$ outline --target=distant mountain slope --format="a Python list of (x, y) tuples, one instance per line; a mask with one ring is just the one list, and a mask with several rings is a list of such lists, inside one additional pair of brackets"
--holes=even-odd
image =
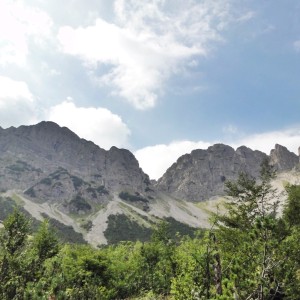
[[(194, 201), (202, 201), (216, 195), (224, 195), (224, 184), (226, 180), (235, 180), (238, 176), (240, 172), (245, 172), (255, 177), (259, 176), (260, 165), (264, 158), (268, 157), (265, 153), (258, 151), (254, 151), (244, 146), (239, 147), (236, 151), (231, 147), (223, 144), (217, 144), (210, 147), (206, 150), (195, 150), (188, 154), (181, 156), (166, 172), (158, 181), (156, 188), (169, 194), (176, 198)], [(279, 172), (282, 171), (290, 170), (299, 163), (299, 158), (296, 154), (289, 152), (284, 146), (276, 145), (274, 150), (271, 151), (270, 162)]]
[[(111, 241), (117, 241), (123, 238), (143, 239), (148, 236), (151, 228), (162, 219), (172, 220), (173, 225), (184, 224), (196, 228), (209, 227), (209, 211), (214, 209), (214, 203), (220, 203), (224, 194), (224, 181), (235, 180), (241, 170), (255, 177), (259, 174), (260, 164), (267, 155), (259, 151), (254, 151), (244, 146), (235, 150), (227, 145), (217, 144), (205, 150), (196, 150), (179, 158), (154, 185), (139, 166), (138, 162), (130, 151), (113, 147), (107, 151), (90, 142), (80, 138), (73, 132), (52, 122), (42, 122), (35, 125), (4, 129), (0, 128), (0, 198), (0, 210), (16, 203), (24, 208), (35, 219), (40, 221), (48, 217), (60, 230), (66, 230), (65, 236), (71, 235), (77, 239), (86, 241), (96, 246)], [(282, 146), (276, 145), (269, 157), (272, 164), (285, 175), (275, 183), (282, 188), (286, 182), (299, 182), (299, 171), (289, 171), (299, 164), (299, 157)], [(183, 225), (184, 231), (190, 231)], [(210, 202), (202, 202), (210, 198)]]
[(143, 192), (150, 183), (149, 178), (139, 167), (139, 165), (133, 154), (127, 150), (113, 147), (108, 151), (102, 149), (93, 143), (80, 138), (66, 127), (62, 128), (52, 122), (43, 122), (32, 126), (23, 126), (16, 128), (2, 129), (0, 132), (0, 175), (3, 179), (0, 183), (0, 189), (9, 189), (13, 188), (26, 189), (61, 168), (65, 169), (71, 174), (79, 177), (88, 182), (95, 182), (109, 190), (122, 190), (126, 189)]

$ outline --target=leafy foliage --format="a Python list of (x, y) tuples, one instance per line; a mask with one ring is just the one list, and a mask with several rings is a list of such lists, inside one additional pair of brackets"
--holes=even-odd
[[(300, 289), (300, 216), (298, 212), (300, 199), (300, 186), (287, 186), (288, 195), (282, 217), (277, 215), (277, 203), (276, 192), (270, 187), (270, 180), (274, 174), (267, 164), (262, 167), (261, 177), (258, 181), (242, 173), (237, 181), (226, 183), (230, 199), (226, 205), (227, 210), (225, 214), (217, 214), (213, 216), (211, 229), (194, 235), (174, 238), (171, 228), (176, 222), (172, 221), (159, 223), (148, 241), (123, 242), (95, 249), (88, 245), (60, 244), (56, 235), (50, 227), (51, 219), (42, 223), (36, 233), (30, 236), (28, 218), (17, 209), (5, 220), (0, 239), (0, 298), (5, 300), (12, 299), (139, 299), (161, 299), (184, 300), (208, 299), (267, 300), (283, 299), (292, 300), (299, 299)], [(116, 224), (123, 222), (125, 231), (141, 230), (137, 224), (121, 215), (108, 221)], [(122, 229), (117, 225), (111, 233), (111, 237)]]
[(119, 214), (117, 215), (110, 215), (108, 218), (108, 224), (107, 228), (104, 233), (105, 236), (109, 244), (115, 244), (119, 242), (128, 240), (133, 241), (138, 241), (136, 240), (144, 241), (149, 240), (151, 235), (152, 231), (151, 229), (140, 225), (136, 222), (130, 219), (124, 214)]
[(46, 214), (42, 212), (42, 216), (47, 220), (48, 220), (49, 224), (54, 231), (55, 231), (58, 238), (62, 241), (66, 243), (73, 243), (73, 244), (77, 243), (82, 244), (86, 244), (86, 242), (83, 238), (82, 234), (74, 231), (73, 227), (72, 226), (68, 226), (62, 223), (57, 220), (50, 217)]
[(92, 208), (91, 206), (84, 198), (77, 194), (70, 202), (69, 204), (73, 210), (75, 210), (76, 213), (80, 211), (87, 212), (91, 210)]
[(148, 203), (148, 200), (140, 195), (139, 194), (133, 195), (127, 192), (120, 192), (119, 195), (120, 198), (126, 201), (135, 202), (139, 202), (137, 201)]

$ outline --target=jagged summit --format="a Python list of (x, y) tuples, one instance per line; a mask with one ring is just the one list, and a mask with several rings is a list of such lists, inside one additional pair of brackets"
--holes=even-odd
[[(197, 149), (180, 157), (157, 182), (149, 181), (149, 176), (144, 173), (135, 157), (129, 150), (112, 147), (108, 150), (104, 150), (92, 142), (82, 139), (66, 127), (61, 127), (55, 123), (43, 121), (35, 125), (15, 127), (0, 130), (0, 195), (15, 195), (21, 201), (24, 208), (35, 218), (42, 220), (46, 215), (72, 228), (83, 235), (86, 240), (94, 245), (107, 242), (104, 232), (107, 227), (117, 225), (109, 219), (112, 214), (116, 220), (120, 214), (125, 215), (138, 226), (150, 227), (161, 218), (172, 217), (178, 221), (197, 227), (208, 226), (207, 213), (200, 209), (194, 202), (206, 200), (214, 196), (224, 195), (224, 181), (235, 180), (241, 170), (255, 177), (259, 174), (260, 164), (268, 155), (259, 151), (254, 151), (244, 146), (234, 149), (228, 145), (216, 144), (205, 150)], [(271, 162), (279, 172), (291, 169), (299, 163), (299, 157), (282, 146), (276, 145), (270, 156)]]
[(11, 173), (8, 180), (1, 180), (0, 185), (1, 189), (18, 187), (25, 188), (33, 181), (38, 181), (48, 174), (55, 172), (58, 168), (62, 167), (71, 173), (88, 181), (95, 180), (95, 176), (105, 182), (106, 187), (115, 190), (126, 188), (136, 190), (143, 190), (145, 187), (144, 181), (148, 179), (148, 175), (144, 174), (134, 156), (127, 150), (114, 147), (107, 151), (94, 144), (94, 143), (80, 138), (73, 132), (65, 127), (61, 127), (53, 122), (47, 122), (43, 121), (35, 125), (27, 126), (21, 126), (17, 128), (10, 128), (0, 131), (0, 156), (1, 160), (0, 169), (0, 174), (7, 178), (7, 167), (23, 162), (30, 165), (29, 169), (42, 170), (40, 172), (28, 177), (24, 172), (19, 174)]
[[(199, 201), (207, 199), (213, 196), (224, 194), (224, 182), (227, 180), (235, 180), (240, 172), (245, 172), (255, 177), (259, 176), (260, 165), (264, 158), (269, 157), (265, 153), (242, 146), (235, 150), (230, 146), (222, 144), (216, 144), (205, 150), (193, 150), (190, 154), (186, 154), (180, 157), (166, 172), (158, 181), (156, 187), (160, 190), (170, 194), (176, 198), (185, 199), (193, 201)], [(279, 171), (289, 170), (296, 166), (299, 162), (299, 157), (282, 146), (276, 145), (269, 156), (271, 164)]]
[(276, 169), (281, 171), (283, 170), (287, 170), (291, 169), (299, 162), (299, 158), (296, 154), (291, 152), (285, 147), (278, 144), (276, 144), (274, 149), (271, 150), (270, 157), (270, 162)]

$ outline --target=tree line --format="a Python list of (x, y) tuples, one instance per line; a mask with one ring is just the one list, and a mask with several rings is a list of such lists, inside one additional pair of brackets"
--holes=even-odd
[(226, 210), (211, 214), (211, 228), (195, 237), (171, 237), (168, 223), (162, 222), (154, 232), (150, 241), (144, 242), (123, 242), (116, 245), (105, 246), (95, 249), (88, 245), (64, 244), (60, 242), (46, 220), (35, 234), (30, 233), (30, 221), (17, 209), (4, 221), (0, 239), (0, 298), (4, 300), (9, 299), (75, 299), (163, 299), (186, 300), (202, 299), (267, 300), (283, 299), (296, 300), (300, 298), (300, 185), (287, 185), (285, 204), (280, 204), (276, 191), (271, 186), (271, 181), (276, 174), (265, 161), (261, 168), (260, 178), (256, 179), (242, 173), (236, 182), (226, 182), (228, 200), (225, 205)]

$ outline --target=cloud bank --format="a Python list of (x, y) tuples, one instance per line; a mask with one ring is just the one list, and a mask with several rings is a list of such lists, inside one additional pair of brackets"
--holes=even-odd
[(0, 65), (12, 64), (23, 65), (26, 63), (27, 56), (29, 52), (29, 43), (32, 41), (38, 44), (50, 34), (52, 25), (52, 21), (49, 16), (45, 12), (38, 9), (27, 6), (21, 1), (0, 0), (0, 38), (1, 42)]
[(26, 83), (22, 81), (17, 81), (5, 76), (0, 76), (0, 85), (1, 89), (0, 94), (0, 114), (1, 126), (6, 127), (12, 126), (16, 126), (35, 123), (36, 119), (36, 110), (35, 101), (33, 96)]
[[(196, 62), (195, 58), (207, 55), (211, 48), (213, 42), (222, 40), (220, 34), (224, 29), (229, 21), (230, 0), (202, 1), (190, 1), (152, 0), (145, 2), (130, 0), (115, 0), (114, 5), (115, 18), (114, 22), (108, 22), (98, 17), (92, 26), (74, 28), (69, 26), (60, 27), (58, 37), (62, 52), (75, 56), (82, 60), (87, 69), (97, 78), (99, 84), (108, 85), (114, 88), (116, 93), (124, 98), (137, 109), (147, 109), (156, 105), (158, 96), (163, 90), (164, 85), (171, 75), (176, 74), (189, 66), (191, 61)], [(104, 68), (106, 72), (102, 72)]]
[(111, 146), (124, 147), (128, 146), (128, 138), (130, 134), (130, 131), (126, 125), (119, 116), (104, 108), (84, 107), (78, 107), (72, 102), (69, 100), (50, 108), (45, 119), (55, 122), (61, 126), (65, 126), (67, 127), (81, 137), (87, 140), (91, 140), (102, 148), (109, 149)]
[[(206, 149), (217, 142), (213, 142), (197, 141), (199, 142), (191, 141), (178, 141), (167, 144), (163, 144), (146, 147), (136, 151), (135, 154), (143, 170), (153, 179), (159, 179), (165, 172), (180, 156), (190, 152), (195, 149)], [(276, 144), (282, 145), (288, 148), (288, 150), (298, 154), (298, 149), (300, 146), (300, 126), (295, 126), (295, 127), (278, 131), (267, 132), (248, 136), (237, 140), (233, 142), (229, 142), (225, 140), (220, 142), (231, 146), (236, 149), (240, 146), (244, 145), (254, 150), (258, 150), (263, 152), (269, 154)]]

